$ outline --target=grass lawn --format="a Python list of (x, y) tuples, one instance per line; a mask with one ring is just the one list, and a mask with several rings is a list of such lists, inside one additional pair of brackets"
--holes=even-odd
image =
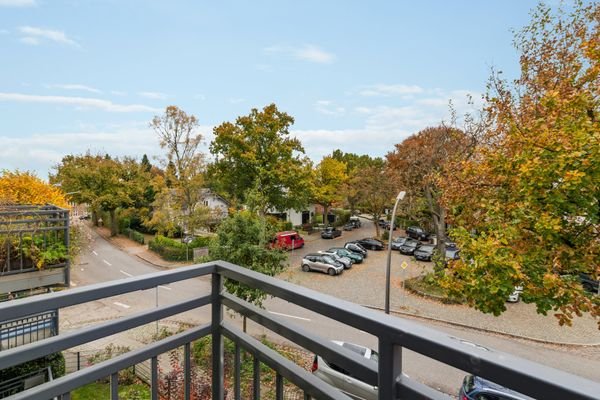
[[(110, 399), (110, 385), (106, 383), (93, 383), (82, 387), (72, 392), (71, 393), (71, 399), (76, 400), (97, 400)], [(150, 388), (143, 384), (133, 384), (135, 385), (119, 386), (119, 399), (132, 400), (143, 400), (150, 399)]]

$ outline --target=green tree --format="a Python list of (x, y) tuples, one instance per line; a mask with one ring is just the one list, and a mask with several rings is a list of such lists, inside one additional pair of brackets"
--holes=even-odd
[(600, 297), (586, 294), (577, 278), (579, 273), (588, 273), (597, 279), (600, 271), (600, 100), (600, 4), (576, 2), (570, 15), (560, 9), (557, 14), (542, 4), (532, 14), (532, 22), (516, 35), (515, 43), (520, 55), (521, 76), (511, 84), (494, 73), (490, 82), (485, 113), (487, 129), (469, 159), (454, 165), (447, 174), (455, 178), (443, 180), (444, 200), (450, 211), (453, 224), (458, 227), (451, 232), (462, 248), (463, 259), (452, 264), (445, 277), (444, 284), (451, 291), (466, 297), (470, 304), (483, 311), (497, 315), (505, 310), (505, 300), (516, 285), (524, 285), (523, 301), (536, 304), (539, 314), (554, 310), (560, 324), (571, 324), (574, 316), (587, 312), (597, 319), (600, 315)]
[(299, 210), (306, 206), (310, 197), (310, 185), (311, 165), (299, 140), (290, 135), (289, 128), (294, 122), (293, 118), (284, 112), (279, 111), (274, 103), (260, 110), (252, 109), (249, 115), (238, 117), (235, 123), (226, 122), (214, 128), (214, 139), (210, 145), (210, 150), (216, 159), (209, 169), (212, 186), (219, 192), (225, 193), (234, 204), (247, 204), (263, 215), (270, 210), (283, 211), (291, 208)]
[[(196, 133), (198, 126), (198, 120), (194, 115), (190, 115), (175, 106), (168, 106), (162, 116), (155, 116), (150, 124), (159, 137), (160, 146), (166, 150), (166, 159), (164, 163), (166, 167), (166, 178), (159, 201), (155, 203), (155, 210), (162, 216), (167, 215), (176, 219), (168, 223), (181, 226), (185, 232), (193, 232), (200, 227), (203, 219), (198, 217), (209, 212), (202, 202), (202, 190), (204, 183), (204, 174), (205, 164), (203, 154), (197, 150), (202, 140), (202, 134)], [(164, 221), (159, 218), (154, 218), (148, 222), (152, 226), (162, 223), (164, 229)], [(171, 210), (160, 210), (163, 206)], [(174, 214), (172, 209), (178, 210)]]
[[(223, 221), (217, 229), (217, 237), (211, 243), (209, 247), (209, 259), (227, 261), (269, 276), (273, 276), (284, 270), (285, 253), (279, 250), (269, 248), (268, 243), (275, 234), (275, 228), (267, 223), (266, 219), (248, 211), (241, 211), (233, 214)], [(225, 279), (225, 287), (229, 292), (244, 300), (260, 306), (266, 297), (266, 293), (259, 289), (253, 288), (233, 280)], [(246, 320), (244, 316), (244, 333), (246, 330)]]
[(326, 224), (329, 210), (331, 206), (344, 200), (344, 195), (342, 191), (342, 187), (347, 180), (346, 167), (345, 163), (337, 160), (330, 156), (325, 156), (314, 170), (313, 195), (315, 202), (323, 207), (323, 220)]
[(369, 166), (357, 169), (354, 182), (358, 189), (360, 196), (359, 206), (362, 211), (371, 215), (375, 223), (376, 235), (380, 237), (379, 224), (376, 222), (384, 215), (385, 209), (391, 206), (397, 193), (396, 187), (391, 179), (387, 176), (385, 167)]

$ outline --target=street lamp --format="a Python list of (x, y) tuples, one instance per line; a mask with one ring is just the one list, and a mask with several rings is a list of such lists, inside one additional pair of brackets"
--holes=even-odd
[(388, 238), (388, 250), (386, 270), (386, 284), (385, 307), (385, 313), (389, 315), (390, 307), (390, 284), (391, 262), (392, 240), (392, 233), (394, 229), (395, 217), (396, 212), (398, 204), (405, 196), (406, 192), (404, 191), (400, 191), (396, 198), (395, 204), (393, 209)]

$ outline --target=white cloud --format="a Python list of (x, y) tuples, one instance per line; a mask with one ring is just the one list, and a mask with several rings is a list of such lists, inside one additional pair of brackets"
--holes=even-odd
[(341, 116), (346, 112), (345, 108), (337, 105), (333, 102), (328, 100), (318, 100), (315, 104), (316, 111), (322, 114), (334, 116)]
[(138, 104), (116, 104), (110, 101), (101, 99), (93, 98), (58, 96), (53, 96), (33, 95), (17, 93), (4, 93), (0, 92), (0, 101), (28, 103), (58, 104), (63, 105), (70, 105), (86, 109), (100, 109), (109, 112), (118, 112), (122, 113), (133, 112), (160, 112), (160, 109)]
[(23, 37), (19, 39), (22, 43), (35, 46), (40, 44), (40, 40), (34, 37)]
[(63, 44), (70, 45), (76, 47), (80, 47), (80, 45), (75, 41), (69, 38), (64, 32), (55, 30), (45, 29), (37, 27), (27, 26), (19, 26), (19, 32), (24, 36), (20, 39), (25, 43), (34, 44), (35, 41), (38, 45), (41, 41), (41, 39), (44, 39)]
[(392, 84), (379, 84), (367, 86), (360, 90), (359, 93), (364, 96), (382, 96), (387, 97), (391, 96), (408, 95), (418, 94), (423, 92), (423, 90), (420, 86), (416, 85)]
[(333, 63), (336, 58), (334, 54), (325, 51), (317, 46), (309, 44), (307, 44), (300, 47), (284, 46), (271, 46), (264, 49), (265, 52), (270, 53), (282, 53), (293, 57), (302, 60), (316, 63), (327, 64)]
[(53, 89), (74, 90), (85, 91), (98, 94), (102, 93), (102, 91), (98, 89), (86, 85), (78, 84), (49, 84), (47, 85), (43, 85), (47, 88)]
[(36, 6), (37, 4), (35, 0), (0, 0), (0, 7), (29, 7)]
[(158, 92), (152, 92), (146, 91), (144, 92), (139, 92), (138, 95), (145, 98), (157, 100), (163, 100), (169, 98), (170, 96), (166, 94)]
[(117, 96), (126, 96), (127, 94), (126, 92), (122, 91), (111, 90), (110, 93)]

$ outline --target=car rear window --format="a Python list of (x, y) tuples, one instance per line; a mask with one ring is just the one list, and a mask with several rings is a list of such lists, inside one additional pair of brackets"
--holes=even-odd
[(354, 345), (350, 343), (343, 343), (343, 345), (342, 346), (359, 354), (364, 357), (366, 352), (366, 349), (362, 347)]

